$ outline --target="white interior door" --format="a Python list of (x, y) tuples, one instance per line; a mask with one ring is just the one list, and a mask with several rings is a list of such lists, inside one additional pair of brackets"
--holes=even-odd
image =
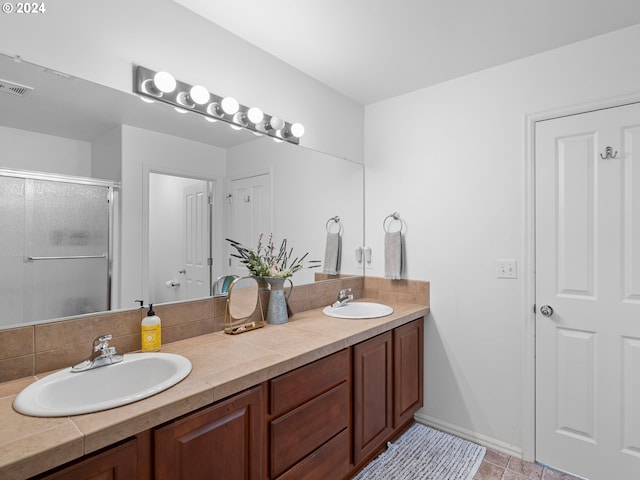
[(207, 187), (208, 182), (199, 181), (184, 188), (184, 213), (185, 225), (184, 248), (184, 270), (186, 297), (190, 299), (211, 296), (211, 207), (209, 199), (212, 197)]
[[(270, 177), (269, 173), (250, 177), (232, 180), (229, 201), (230, 214), (229, 223), (230, 238), (250, 248), (256, 248), (260, 234), (264, 235), (263, 243), (266, 243), (269, 235), (272, 231), (271, 216), (271, 198)], [(247, 269), (234, 257), (229, 256), (230, 261), (229, 268), (229, 273), (241, 276), (247, 275)], [(235, 253), (235, 249), (230, 248), (229, 253)]]
[(536, 123), (536, 459), (540, 462), (594, 480), (638, 480), (640, 476), (640, 106), (636, 104)]

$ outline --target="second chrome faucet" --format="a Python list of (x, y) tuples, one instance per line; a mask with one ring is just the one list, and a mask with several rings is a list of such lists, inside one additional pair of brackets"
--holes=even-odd
[(336, 307), (340, 307), (345, 305), (352, 300), (354, 299), (353, 294), (351, 294), (351, 288), (346, 288), (348, 289), (342, 289), (339, 293), (337, 298), (331, 305), (331, 307), (335, 308)]

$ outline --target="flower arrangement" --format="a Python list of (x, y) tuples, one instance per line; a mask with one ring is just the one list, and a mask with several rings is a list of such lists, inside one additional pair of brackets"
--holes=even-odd
[[(225, 239), (236, 249), (237, 253), (230, 255), (241, 260), (239, 261), (244, 264), (252, 275), (260, 277), (270, 277), (289, 278), (296, 272), (304, 267), (304, 262), (309, 253), (307, 251), (301, 258), (296, 257), (292, 259), (293, 255), (293, 248), (287, 251), (287, 241), (285, 238), (281, 244), (279, 250), (276, 250), (273, 240), (273, 235), (269, 234), (267, 243), (263, 245), (263, 234), (260, 234), (256, 250), (250, 249), (231, 239)], [(312, 268), (320, 266), (320, 261), (315, 260), (311, 260), (306, 268)]]

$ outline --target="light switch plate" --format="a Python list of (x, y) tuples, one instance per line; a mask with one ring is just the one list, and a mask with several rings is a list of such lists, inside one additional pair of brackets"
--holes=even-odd
[(517, 279), (517, 263), (515, 259), (497, 259), (496, 262), (496, 278)]

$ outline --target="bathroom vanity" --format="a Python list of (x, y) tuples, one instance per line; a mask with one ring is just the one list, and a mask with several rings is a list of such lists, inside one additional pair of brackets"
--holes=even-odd
[(229, 336), (221, 332), (188, 339), (164, 346), (163, 351), (182, 354), (193, 362), (192, 374), (173, 388), (147, 399), (115, 409), (72, 417), (35, 419), (7, 410), (7, 404), (0, 405), (1, 413), (11, 429), (40, 428), (38, 446), (28, 453), (16, 451), (21, 445), (2, 442), (2, 455), (13, 455), (16, 460), (0, 467), (1, 478), (16, 478), (89, 479), (100, 473), (114, 479), (247, 478), (255, 479), (348, 478), (384, 448), (385, 444), (413, 422), (413, 413), (422, 406), (423, 358), (423, 319), (430, 309), (423, 305), (392, 303), (395, 313), (383, 318), (351, 320), (326, 317), (319, 308), (295, 314), (286, 325), (273, 325), (241, 335)]

